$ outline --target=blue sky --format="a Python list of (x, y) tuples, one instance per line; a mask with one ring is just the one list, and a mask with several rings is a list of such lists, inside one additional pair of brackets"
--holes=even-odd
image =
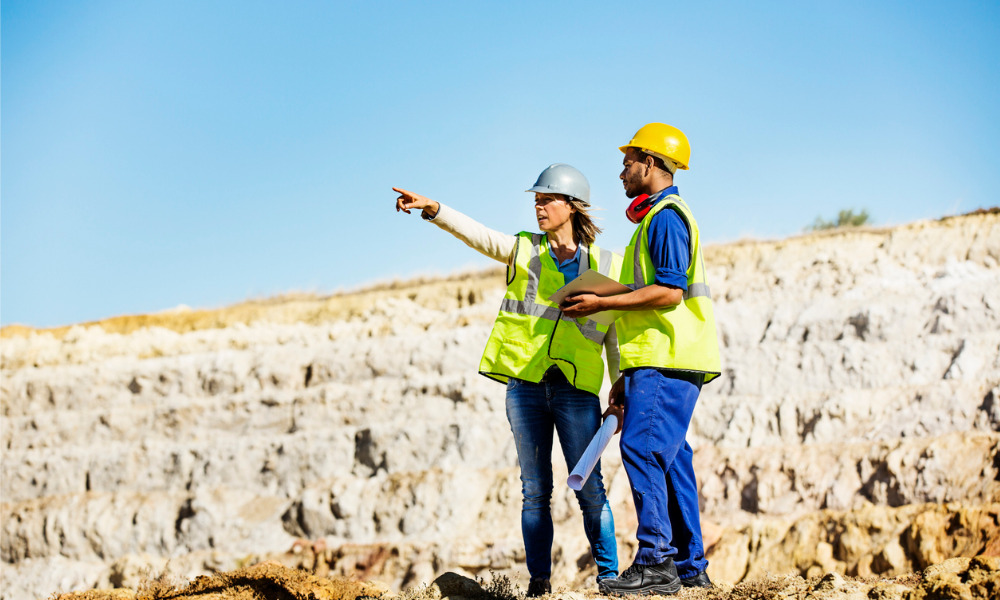
[(534, 229), (532, 195), (523, 193), (547, 164), (567, 161), (587, 174), (608, 248), (623, 249), (633, 227), (625, 220), (618, 148), (645, 122), (664, 121), (685, 130), (692, 143), (691, 169), (676, 179), (708, 242), (785, 237), (843, 208), (868, 209), (876, 224), (897, 224), (997, 205), (1000, 175), (1000, 2), (936, 2), (269, 2), (237, 1), (61, 2), (5, 0), (0, 7), (0, 153), (0, 322), (52, 326), (187, 305), (207, 308), (293, 291), (333, 292), (377, 281), (487, 266), (489, 261), (417, 217), (394, 213), (391, 186), (401, 186), (450, 204), (500, 231)]

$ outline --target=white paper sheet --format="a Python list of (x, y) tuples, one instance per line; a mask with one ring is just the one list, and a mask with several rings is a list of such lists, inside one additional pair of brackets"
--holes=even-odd
[[(610, 296), (628, 292), (632, 290), (617, 281), (606, 276), (594, 270), (588, 270), (562, 287), (549, 297), (550, 301), (561, 304), (566, 297), (573, 294), (586, 292), (601, 296)], [(586, 317), (603, 325), (609, 326), (622, 315), (623, 311), (608, 310), (590, 315)]]
[(618, 420), (616, 416), (612, 415), (606, 419), (593, 438), (568, 478), (567, 483), (570, 488), (577, 491), (581, 489), (595, 467), (601, 455), (614, 435), (618, 425)]

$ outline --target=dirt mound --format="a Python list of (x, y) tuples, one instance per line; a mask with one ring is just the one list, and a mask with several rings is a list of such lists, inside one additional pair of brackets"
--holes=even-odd
[[(59, 595), (55, 600), (256, 600), (262, 598), (273, 600), (354, 600), (360, 599), (401, 600), (520, 600), (524, 595), (503, 576), (495, 576), (492, 582), (477, 581), (452, 573), (442, 575), (429, 585), (410, 589), (394, 597), (378, 584), (353, 581), (345, 578), (322, 578), (269, 561), (255, 566), (210, 576), (201, 576), (182, 589), (162, 579), (147, 581), (136, 590), (89, 591)], [(934, 599), (991, 600), (1000, 597), (1000, 557), (976, 557), (951, 559), (930, 567), (919, 575), (910, 574), (890, 579), (846, 577), (833, 573), (810, 579), (789, 575), (767, 575), (742, 582), (734, 586), (721, 585), (711, 589), (683, 589), (677, 597), (686, 600), (844, 600), (866, 598), (873, 600), (930, 600)], [(557, 590), (549, 597), (560, 600), (577, 600), (600, 597), (592, 592)]]
[(360, 598), (378, 598), (385, 595), (386, 590), (377, 584), (353, 581), (342, 577), (322, 578), (272, 562), (267, 562), (250, 567), (213, 575), (199, 577), (186, 586), (180, 587), (163, 578), (146, 581), (136, 590), (89, 591), (57, 595), (56, 600), (258, 600), (263, 597), (272, 600), (354, 600)]

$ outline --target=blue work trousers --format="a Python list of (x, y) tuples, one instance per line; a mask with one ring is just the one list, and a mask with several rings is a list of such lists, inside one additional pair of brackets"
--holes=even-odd
[(706, 568), (700, 522), (697, 485), (692, 462), (692, 450), (685, 438), (701, 387), (700, 376), (673, 375), (668, 372), (650, 368), (631, 369), (624, 374), (625, 413), (620, 444), (623, 464), (630, 481), (638, 522), (637, 536), (639, 547), (634, 562), (646, 565), (659, 564), (669, 557), (673, 559), (681, 578), (693, 577)]
[[(600, 398), (593, 394), (573, 387), (556, 368), (549, 371), (540, 383), (511, 379), (507, 386), (506, 411), (515, 442), (520, 467), (523, 498), (521, 520), (527, 567), (531, 577), (549, 578), (551, 573), (551, 554), (553, 539), (553, 524), (550, 509), (550, 501), (553, 488), (552, 459), (553, 431), (557, 432), (568, 470), (572, 470), (601, 424)], [(581, 490), (575, 493), (583, 515), (584, 527), (598, 571), (597, 580), (617, 577), (617, 551), (612, 514), (606, 496), (599, 463)]]

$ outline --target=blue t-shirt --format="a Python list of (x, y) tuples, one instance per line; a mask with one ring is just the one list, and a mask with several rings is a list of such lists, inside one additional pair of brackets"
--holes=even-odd
[[(674, 210), (668, 208), (660, 211), (653, 217), (648, 230), (648, 242), (651, 259), (655, 269), (655, 283), (687, 290), (687, 272), (690, 262), (690, 235), (686, 224), (681, 216)], [(659, 198), (678, 193), (677, 186), (671, 186), (654, 195), (655, 203), (659, 203)]]
[(574, 256), (564, 261), (559, 262), (550, 245), (550, 252), (553, 259), (556, 264), (558, 269), (562, 274), (564, 278), (564, 285), (574, 279), (579, 275), (580, 253), (580, 245), (578, 245)]

